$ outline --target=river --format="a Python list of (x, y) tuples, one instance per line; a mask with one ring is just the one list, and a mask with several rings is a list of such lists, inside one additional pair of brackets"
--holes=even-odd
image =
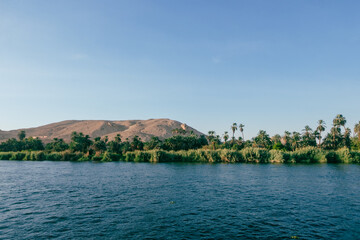
[(244, 164), (134, 163), (117, 162), (99, 163), (0, 161), (0, 239), (235, 239), (360, 239), (360, 165), (325, 164), (307, 165)]

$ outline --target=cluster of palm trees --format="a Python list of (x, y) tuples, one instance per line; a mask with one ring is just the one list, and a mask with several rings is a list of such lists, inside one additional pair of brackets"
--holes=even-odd
[[(360, 149), (360, 121), (354, 126), (354, 132), (357, 136), (357, 138), (351, 138), (351, 129), (346, 126), (347, 120), (342, 114), (338, 114), (333, 120), (333, 124), (329, 132), (324, 137), (323, 135), (327, 127), (324, 120), (318, 120), (316, 129), (314, 130), (308, 125), (305, 126), (301, 133), (295, 131), (293, 132), (285, 131), (282, 136), (278, 134), (271, 137), (264, 130), (260, 130), (257, 136), (249, 140), (245, 140), (244, 135), (244, 129), (245, 125), (241, 123), (233, 123), (230, 128), (232, 132), (232, 136), (231, 141), (227, 141), (230, 139), (228, 130), (224, 132), (223, 137), (224, 142), (222, 143), (219, 135), (216, 135), (215, 131), (209, 131), (207, 136), (209, 144), (213, 146), (214, 150), (216, 147), (227, 148), (233, 148), (237, 149), (249, 146), (273, 149), (295, 150), (299, 148), (310, 146), (328, 149), (337, 149), (343, 147)], [(239, 131), (241, 135), (237, 140), (235, 137), (236, 131)]]
[[(233, 123), (231, 127), (231, 129), (233, 133), (232, 139), (234, 142), (235, 138), (235, 131), (238, 130), (239, 130), (242, 135), (242, 139), (240, 139), (244, 141), (244, 129), (245, 125), (240, 123), (238, 126), (237, 123)], [(228, 133), (226, 131), (224, 135)]]

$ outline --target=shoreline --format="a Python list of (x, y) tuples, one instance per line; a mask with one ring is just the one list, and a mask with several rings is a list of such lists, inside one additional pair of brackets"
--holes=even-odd
[(35, 151), (7, 152), (0, 152), (0, 160), (37, 161), (58, 161), (87, 162), (112, 162), (116, 161), (133, 162), (148, 162), (152, 163), (171, 162), (217, 163), (254, 163), (299, 164), (307, 164), (320, 163), (324, 164), (331, 163), (360, 164), (360, 151), (352, 151), (346, 148), (343, 148), (335, 151), (331, 150), (324, 150), (317, 148), (309, 147), (289, 152), (278, 150), (269, 150), (249, 147), (241, 150), (231, 150), (227, 149), (211, 150), (200, 149), (194, 150), (167, 151), (163, 150), (133, 151), (120, 154), (109, 152), (97, 152), (92, 155), (76, 152), (67, 151), (59, 152)]

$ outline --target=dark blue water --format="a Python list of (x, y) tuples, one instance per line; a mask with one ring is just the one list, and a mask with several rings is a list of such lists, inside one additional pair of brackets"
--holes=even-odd
[(0, 239), (176, 239), (290, 239), (295, 236), (301, 239), (360, 239), (360, 165), (306, 165), (190, 164), (104, 163), (36, 162), (0, 161)]

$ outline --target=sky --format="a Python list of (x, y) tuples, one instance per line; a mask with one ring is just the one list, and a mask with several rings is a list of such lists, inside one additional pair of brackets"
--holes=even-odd
[(51, 0), (0, 0), (0, 129), (5, 130), (33, 127), (64, 120), (85, 120), (91, 119), (114, 120), (169, 118), (183, 122), (205, 133), (212, 129), (221, 136), (234, 122), (244, 124), (245, 139), (254, 137), (260, 129), (265, 130), (271, 135), (282, 134), (286, 130), (300, 132), (306, 124), (315, 129), (319, 119), (324, 119), (329, 130), (336, 114), (344, 114), (351, 129), (360, 119), (360, 23), (360, 1), (304, 0), (183, 0), (179, 1), (159, 0)]

